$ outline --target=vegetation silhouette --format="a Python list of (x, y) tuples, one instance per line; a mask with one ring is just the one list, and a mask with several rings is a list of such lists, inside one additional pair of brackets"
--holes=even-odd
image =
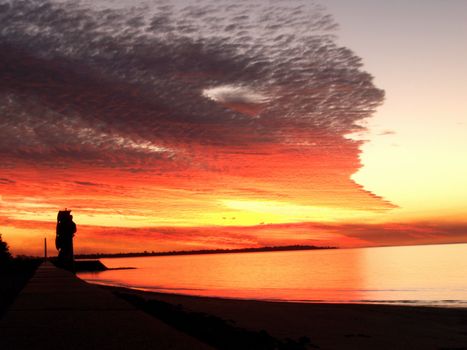
[(264, 252), (285, 251), (310, 250), (337, 249), (337, 247), (325, 246), (322, 247), (309, 245), (288, 245), (286, 246), (271, 246), (252, 248), (230, 249), (206, 249), (200, 250), (178, 251), (157, 252), (153, 251), (152, 252), (146, 251), (142, 252), (122, 253), (106, 253), (84, 254), (79, 254), (75, 255), (76, 258), (81, 259), (117, 258), (135, 257), (156, 256), (188, 255), (215, 254), (244, 253)]
[(9, 250), (9, 246), (3, 239), (0, 233), (0, 318), (8, 307), (14, 300), (15, 298), (32, 276), (42, 260), (41, 259), (24, 257), (17, 257), (13, 258)]
[(0, 266), (2, 266), (10, 261), (12, 257), (10, 252), (8, 244), (2, 239), (2, 235), (0, 233)]

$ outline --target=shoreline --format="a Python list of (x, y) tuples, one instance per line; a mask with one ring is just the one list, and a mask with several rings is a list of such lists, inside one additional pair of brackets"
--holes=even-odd
[(99, 285), (120, 296), (125, 295), (140, 301), (152, 301), (177, 307), (189, 313), (197, 313), (216, 317), (234, 326), (244, 330), (266, 333), (277, 339), (298, 341), (300, 339), (309, 339), (311, 347), (318, 347), (322, 349), (390, 349), (402, 348), (423, 349), (467, 349), (467, 309), (405, 305), (314, 303), (234, 299), (152, 292), (126, 288)]
[(196, 255), (208, 255), (231, 254), (259, 253), (280, 252), (304, 251), (323, 250), (328, 250), (339, 249), (338, 247), (330, 246), (322, 246), (294, 245), (292, 246), (270, 246), (254, 248), (226, 249), (208, 249), (184, 251), (149, 252), (111, 253), (78, 254), (74, 257), (78, 260), (99, 259), (138, 258), (141, 257), (177, 256)]
[[(266, 298), (262, 299), (220, 296), (188, 294), (166, 291), (157, 291), (141, 288), (135, 288), (104, 283), (87, 281), (83, 279), (85, 282), (105, 288), (114, 289), (121, 289), (127, 291), (131, 291), (165, 296), (168, 295), (176, 297), (184, 297), (201, 298), (227, 300), (252, 301), (277, 303), (298, 304), (350, 305), (396, 306), (405, 307), (440, 309), (446, 309), (463, 310), (467, 311), (467, 301), (461, 300), (445, 300), (435, 301), (413, 300), (358, 300), (354, 301), (348, 300), (343, 301), (319, 300), (277, 299), (270, 299)], [(133, 268), (117, 268), (114, 270), (125, 269), (135, 269)]]

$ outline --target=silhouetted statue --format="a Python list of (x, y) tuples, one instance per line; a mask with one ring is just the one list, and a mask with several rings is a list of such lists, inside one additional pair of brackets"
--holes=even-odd
[(74, 235), (77, 230), (76, 225), (73, 221), (73, 217), (71, 214), (71, 210), (65, 210), (63, 211), (59, 211), (57, 216), (56, 235), (56, 247), (58, 251), (59, 249), (58, 260), (59, 264), (64, 268), (71, 270), (73, 270), (74, 257), (73, 250), (73, 239)]

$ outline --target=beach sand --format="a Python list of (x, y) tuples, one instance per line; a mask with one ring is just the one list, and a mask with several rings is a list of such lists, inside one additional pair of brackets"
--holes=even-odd
[(239, 328), (255, 331), (265, 330), (269, 334), (278, 339), (290, 338), (295, 340), (305, 336), (311, 340), (308, 348), (331, 349), (370, 349), (374, 350), (385, 349), (419, 349), (454, 350), (467, 349), (467, 309), (421, 307), (389, 305), (296, 303), (227, 299), (189, 296), (139, 291), (121, 288), (106, 287), (118, 293), (130, 294), (146, 300), (154, 300), (180, 306), (185, 310), (191, 312), (200, 312), (218, 317)]

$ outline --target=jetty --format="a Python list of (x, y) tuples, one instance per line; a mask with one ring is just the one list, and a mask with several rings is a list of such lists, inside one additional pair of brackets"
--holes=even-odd
[(86, 283), (70, 272), (60, 269), (49, 263), (43, 263), (0, 321), (0, 350), (37, 349), (97, 349), (102, 350), (109, 349), (198, 349), (203, 350), (212, 348), (196, 339), (171, 327), (127, 303), (103, 288)]

